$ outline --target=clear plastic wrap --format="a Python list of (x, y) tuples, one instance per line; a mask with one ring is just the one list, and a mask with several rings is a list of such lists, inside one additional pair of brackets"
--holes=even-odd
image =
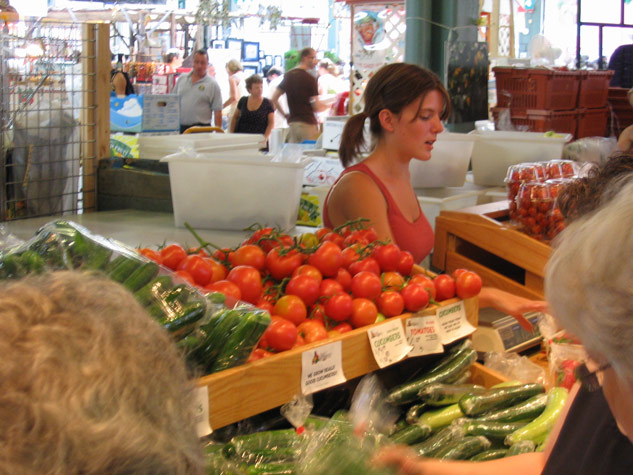
[(588, 162), (600, 165), (604, 163), (612, 153), (618, 150), (616, 137), (585, 137), (569, 143), (563, 149), (563, 158), (573, 160), (579, 162)]
[(547, 380), (544, 368), (531, 361), (527, 357), (518, 355), (517, 353), (509, 352), (505, 353), (493, 352), (487, 352), (484, 356), (484, 362), (485, 366), (499, 372), (511, 380), (516, 380), (525, 383), (535, 383), (546, 384)]

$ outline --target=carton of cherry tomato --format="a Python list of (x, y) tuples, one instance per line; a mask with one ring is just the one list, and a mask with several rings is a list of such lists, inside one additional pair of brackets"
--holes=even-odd
[(505, 180), (510, 206), (509, 211), (511, 221), (514, 225), (519, 223), (519, 216), (517, 212), (516, 196), (522, 183), (533, 182), (543, 182), (546, 178), (545, 167), (543, 163), (538, 163), (527, 162), (513, 165), (508, 168)]

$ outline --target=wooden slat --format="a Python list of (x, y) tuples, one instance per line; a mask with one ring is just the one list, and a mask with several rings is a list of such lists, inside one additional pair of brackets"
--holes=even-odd
[[(197, 386), (207, 386), (209, 393), (210, 424), (213, 430), (284, 404), (301, 392), (301, 355), (306, 351), (312, 351), (322, 345), (337, 341), (342, 341), (343, 373), (348, 380), (369, 373), (378, 369), (370, 347), (367, 332), (373, 326), (367, 326), (321, 341), (306, 345), (234, 368), (200, 378), (197, 382)], [(478, 322), (478, 297), (464, 300), (467, 317), (470, 323), (476, 326)], [(430, 315), (436, 312), (437, 306), (431, 306), (415, 315)], [(409, 313), (396, 317), (404, 321), (412, 316)], [(452, 299), (441, 303), (445, 305), (455, 303), (459, 299)]]

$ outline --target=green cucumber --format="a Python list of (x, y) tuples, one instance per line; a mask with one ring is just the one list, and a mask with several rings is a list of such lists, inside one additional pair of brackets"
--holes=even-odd
[(17, 278), (22, 277), (27, 274), (27, 269), (25, 269), (21, 259), (21, 256), (17, 254), (10, 254), (4, 257), (2, 262), (2, 266), (3, 272), (6, 277), (13, 278)]
[(154, 279), (157, 275), (159, 271), (159, 267), (157, 263), (153, 262), (146, 262), (139, 267), (128, 277), (124, 280), (123, 285), (131, 291), (136, 292)]
[(475, 394), (467, 394), (462, 397), (459, 402), (460, 407), (465, 415), (471, 416), (475, 416), (494, 409), (499, 409), (513, 405), (545, 391), (544, 385), (535, 383), (531, 383), (518, 386), (491, 389)]
[(173, 286), (173, 282), (170, 276), (166, 275), (160, 275), (134, 293), (137, 300), (142, 306), (146, 307), (155, 301), (161, 299)]
[(475, 455), (468, 460), (472, 461), (484, 461), (493, 460), (506, 457), (509, 449), (499, 448), (492, 448), (494, 449), (489, 449), (479, 453)]
[(536, 444), (531, 440), (521, 440), (511, 445), (508, 450), (507, 456), (520, 455), (520, 454), (534, 452), (536, 449)]
[(482, 392), (487, 390), (482, 386), (471, 384), (454, 384), (434, 383), (423, 387), (418, 393), (418, 397), (429, 405), (432, 406), (443, 406), (457, 403), (465, 394)]
[(114, 259), (109, 262), (106, 266), (105, 270), (107, 274), (109, 274), (117, 267), (124, 262), (125, 262), (130, 259), (128, 256), (124, 255), (119, 255)]
[(424, 375), (416, 380), (402, 384), (392, 389), (387, 396), (387, 401), (395, 405), (400, 405), (416, 401), (418, 393), (423, 387), (429, 384), (439, 382), (443, 382), (462, 373), (476, 361), (477, 353), (473, 348), (466, 348), (448, 356), (450, 363), (442, 364), (441, 369)]
[(418, 403), (420, 404), (415, 404), (410, 407), (407, 411), (405, 418), (406, 422), (410, 424), (415, 424), (418, 420), (421, 415), (428, 410), (428, 405), (425, 403)]
[(405, 419), (400, 419), (397, 421), (391, 426), (390, 426), (388, 431), (388, 435), (392, 435), (408, 426), (417, 422), (417, 418), (411, 423), (410, 423)]
[(148, 309), (150, 315), (159, 320), (162, 320), (166, 318), (176, 318), (177, 315), (181, 313), (190, 296), (196, 293), (186, 284), (180, 284), (175, 287), (164, 294), (161, 299), (156, 300)]
[(520, 403), (506, 408), (495, 410), (481, 414), (477, 418), (478, 421), (488, 421), (511, 422), (523, 420), (532, 420), (542, 413), (546, 407), (547, 397), (547, 393), (540, 393)]
[(178, 339), (183, 337), (191, 331), (192, 331), (196, 324), (204, 315), (206, 308), (204, 301), (200, 300), (198, 301), (194, 301), (183, 306), (180, 311), (168, 314), (165, 315), (163, 319), (159, 319), (159, 321), (172, 335)]
[(567, 399), (568, 393), (566, 389), (561, 387), (554, 387), (548, 393), (548, 397), (545, 410), (534, 420), (516, 431), (508, 435), (505, 440), (505, 444), (509, 446), (523, 440), (529, 440), (536, 441), (548, 434), (562, 411)]
[(429, 425), (421, 424), (412, 424), (398, 431), (390, 436), (391, 441), (398, 444), (412, 445), (428, 438), (432, 431), (431, 427)]
[(34, 250), (26, 250), (21, 254), (20, 259), (20, 263), (27, 273), (33, 273), (38, 274), (44, 271), (44, 259)]
[(74, 266), (89, 270), (101, 270), (105, 269), (110, 259), (112, 252), (111, 250), (93, 241), (89, 238), (83, 235), (80, 231), (76, 230), (73, 236), (73, 241), (70, 247), (70, 251), (73, 256)]
[(113, 280), (122, 284), (137, 268), (141, 267), (142, 263), (139, 259), (125, 257), (122, 261), (107, 274)]
[(482, 435), (490, 438), (503, 439), (508, 435), (526, 425), (526, 422), (507, 422), (485, 421), (469, 421), (464, 424), (465, 435)]
[(291, 462), (282, 462), (278, 463), (260, 463), (256, 465), (248, 466), (245, 471), (245, 475), (291, 475), (296, 473), (296, 465)]
[(443, 448), (435, 454), (435, 457), (442, 460), (466, 460), (481, 452), (490, 449), (491, 443), (485, 436), (466, 436), (461, 439), (450, 444)]
[(264, 431), (243, 435), (233, 437), (223, 448), (223, 453), (226, 458), (242, 458), (242, 454), (257, 453), (262, 453), (267, 450), (271, 451), (277, 448), (292, 448), (297, 446), (300, 441), (299, 437), (294, 429), (280, 429), (278, 430)]
[(227, 336), (231, 334), (240, 322), (241, 316), (239, 312), (235, 310), (227, 310), (216, 317), (216, 323), (212, 330), (208, 331), (204, 343), (198, 349), (195, 356), (197, 360), (203, 368), (211, 368), (222, 350)]
[(429, 411), (422, 414), (418, 420), (418, 424), (425, 424), (430, 426), (434, 431), (445, 426), (450, 424), (454, 420), (464, 416), (458, 404), (454, 404), (452, 405)]
[(412, 448), (419, 456), (432, 457), (443, 447), (454, 441), (455, 441), (464, 437), (464, 430), (462, 426), (456, 425), (450, 425), (440, 430), (424, 441), (418, 444), (413, 445)]
[(271, 320), (270, 315), (266, 312), (259, 312), (249, 311), (242, 315), (240, 321), (228, 338), (226, 338), (222, 348), (212, 366), (208, 369), (210, 373), (215, 373), (236, 366), (243, 364), (248, 358), (253, 349), (267, 328)]
[(455, 377), (448, 378), (443, 382), (458, 385), (466, 384), (470, 382), (472, 377), (472, 372), (468, 369), (460, 375), (458, 375)]

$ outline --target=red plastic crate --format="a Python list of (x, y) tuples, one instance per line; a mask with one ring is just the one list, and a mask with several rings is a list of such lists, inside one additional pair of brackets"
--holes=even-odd
[[(560, 111), (530, 109), (523, 112), (518, 112), (514, 109), (510, 109), (511, 113), (510, 115), (512, 125), (519, 130), (525, 131), (540, 132), (554, 131), (555, 132), (575, 136), (578, 122), (578, 110)], [(501, 113), (509, 109), (505, 108), (496, 107), (492, 109), (495, 125), (498, 129), (499, 118)]]
[(604, 137), (607, 132), (607, 123), (609, 115), (609, 107), (602, 107), (604, 108), (590, 109), (578, 109), (578, 125), (576, 135), (576, 140), (585, 137)]
[(578, 108), (601, 108), (606, 106), (609, 89), (609, 83), (614, 72), (610, 70), (600, 71), (584, 71), (579, 71), (580, 80), (579, 85)]
[(563, 71), (540, 68), (524, 68), (494, 67), (493, 71), (496, 79), (497, 107), (509, 107), (518, 112), (524, 112), (529, 109), (538, 110), (550, 110), (554, 111), (575, 109), (577, 104), (580, 80), (579, 71)]

